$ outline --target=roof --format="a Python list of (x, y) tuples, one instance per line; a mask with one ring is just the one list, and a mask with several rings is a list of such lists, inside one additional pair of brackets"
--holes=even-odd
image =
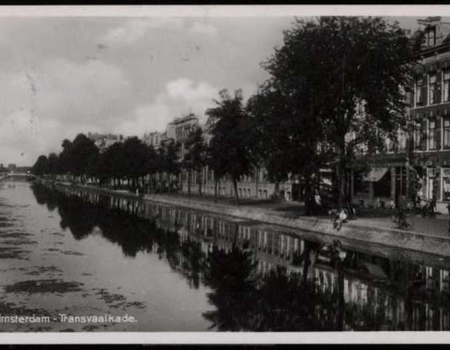
[(183, 123), (187, 121), (194, 120), (198, 121), (198, 117), (193, 114), (190, 114), (184, 117), (174, 119), (170, 124), (178, 124)]

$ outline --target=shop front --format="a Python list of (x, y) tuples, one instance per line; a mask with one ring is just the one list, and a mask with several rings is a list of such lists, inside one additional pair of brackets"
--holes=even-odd
[(352, 191), (352, 203), (365, 207), (380, 208), (394, 208), (397, 203), (405, 207), (407, 202), (408, 180), (408, 172), (404, 161), (400, 162), (382, 163), (372, 167), (367, 171), (354, 171)]

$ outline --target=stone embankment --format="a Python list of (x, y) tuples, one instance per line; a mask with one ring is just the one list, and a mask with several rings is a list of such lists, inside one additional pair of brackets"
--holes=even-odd
[(418, 232), (398, 230), (396, 229), (368, 226), (368, 220), (354, 220), (344, 224), (340, 230), (334, 228), (332, 219), (327, 219), (311, 217), (290, 218), (284, 217), (281, 213), (270, 210), (253, 207), (238, 207), (234, 205), (206, 202), (181, 198), (161, 195), (145, 196), (145, 199), (156, 203), (160, 203), (231, 216), (249, 220), (253, 220), (268, 224), (287, 227), (292, 229), (306, 231), (335, 237), (386, 245), (393, 247), (413, 250), (428, 253), (441, 255), (450, 257), (450, 237), (426, 234)]
[[(296, 230), (306, 231), (336, 238), (355, 240), (370, 243), (374, 243), (399, 248), (440, 255), (450, 257), (450, 237), (419, 232), (398, 230), (363, 219), (359, 219), (345, 223), (340, 230), (334, 229), (332, 219), (309, 217), (292, 218), (286, 217), (280, 212), (255, 206), (238, 206), (230, 204), (214, 203), (209, 200), (191, 199), (180, 196), (162, 195), (153, 195), (138, 196), (129, 192), (117, 191), (89, 186), (79, 186), (69, 185), (83, 190), (103, 193), (133, 199), (180, 207), (250, 220), (272, 225), (280, 226)], [(62, 186), (69, 186), (66, 184), (58, 184)], [(385, 220), (390, 221), (387, 217)]]

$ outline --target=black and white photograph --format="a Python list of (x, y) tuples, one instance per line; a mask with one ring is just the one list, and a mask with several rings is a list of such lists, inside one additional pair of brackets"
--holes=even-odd
[(131, 334), (141, 337), (160, 335), (164, 344), (194, 335), (239, 341), (253, 334), (278, 342), (284, 339), (323, 341), (323, 333), (363, 341), (399, 338), (406, 342), (434, 332), (434, 341), (450, 341), (450, 234), (450, 6), (420, 7), (342, 6), (209, 6), (141, 6), (40, 8), (0, 7), (0, 280), (0, 330), (20, 341), (30, 334), (56, 336), (54, 343), (73, 332), (86, 337), (103, 334), (106, 341)]

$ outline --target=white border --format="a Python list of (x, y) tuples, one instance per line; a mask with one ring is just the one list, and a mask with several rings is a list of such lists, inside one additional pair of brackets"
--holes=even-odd
[(44, 16), (61, 17), (143, 17), (147, 16), (156, 17), (244, 17), (262, 16), (264, 17), (299, 16), (303, 17), (331, 15), (336, 16), (346, 15), (353, 16), (412, 16), (416, 17), (437, 16), (450, 16), (450, 5), (328, 5), (170, 5), (131, 5), (124, 6), (0, 6), (0, 16), (27, 17), (40, 17)]
[[(190, 344), (352, 344), (361, 343), (384, 344), (404, 343), (413, 344), (450, 344), (450, 332), (314, 332), (246, 333), (236, 333), (162, 332), (105, 332), (47, 333), (0, 333), (0, 344)], [(417, 17), (436, 16), (450, 16), (450, 5), (260, 5), (224, 6), (226, 5), (168, 6), (133, 5), (132, 6), (0, 6), (0, 17), (95, 17), (212, 17), (216, 18), (235, 17), (288, 17), (297, 16), (305, 17), (325, 15), (374, 16), (412, 16)]]
[(0, 338), (0, 344), (34, 344), (38, 343), (53, 344), (360, 344), (364, 343), (377, 344), (393, 344), (397, 343), (420, 344), (450, 344), (450, 332), (373, 332), (317, 332), (313, 333), (307, 332), (302, 333), (298, 332), (263, 333), (243, 332), (234, 333), (228, 332), (201, 333), (197, 332), (97, 332), (89, 333), (85, 332), (55, 333), (1, 333)]

